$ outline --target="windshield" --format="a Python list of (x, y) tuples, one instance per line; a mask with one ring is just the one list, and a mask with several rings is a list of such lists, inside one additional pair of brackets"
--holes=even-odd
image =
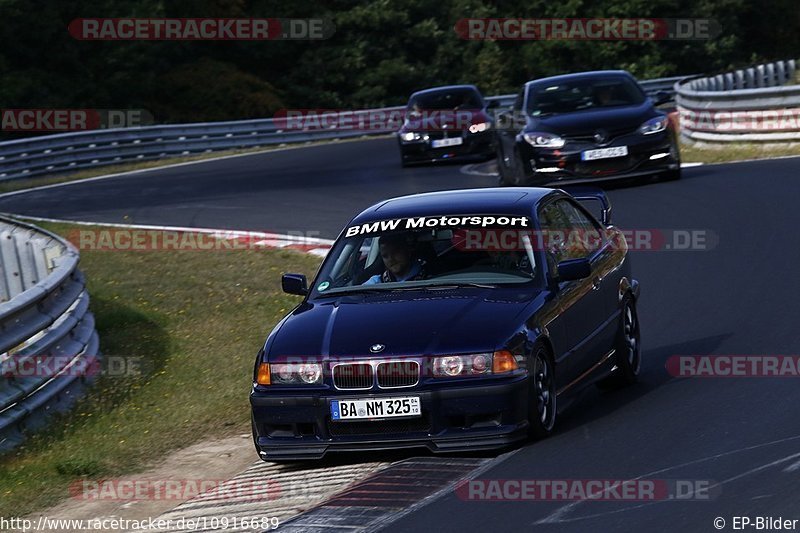
[(409, 102), (408, 107), (416, 111), (425, 110), (449, 110), (472, 109), (479, 109), (483, 108), (480, 96), (474, 89), (465, 88), (434, 92), (430, 92), (413, 96)]
[[(536, 259), (529, 235), (530, 221), (529, 217), (496, 215), (464, 216), (455, 216), (385, 220), (349, 228), (333, 248), (315, 283), (316, 294), (381, 290), (397, 290), (451, 285), (464, 286), (492, 287), (501, 284), (530, 284), (536, 277)], [(383, 227), (387, 231), (369, 231)]]
[(637, 84), (627, 77), (600, 78), (582, 79), (554, 84), (543, 83), (539, 84), (534, 84), (529, 87), (526, 108), (528, 114), (535, 117), (539, 116), (574, 112), (583, 110), (612, 107), (638, 105), (644, 102), (645, 96)]

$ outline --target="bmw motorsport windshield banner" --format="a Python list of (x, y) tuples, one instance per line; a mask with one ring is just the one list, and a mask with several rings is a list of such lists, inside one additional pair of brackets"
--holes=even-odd
[(398, 230), (431, 229), (448, 229), (468, 227), (475, 227), (484, 228), (488, 227), (531, 228), (529, 217), (501, 215), (492, 216), (488, 215), (445, 215), (447, 216), (430, 217), (426, 216), (394, 219), (376, 221), (348, 227), (345, 233), (346, 238), (358, 235), (366, 235)]

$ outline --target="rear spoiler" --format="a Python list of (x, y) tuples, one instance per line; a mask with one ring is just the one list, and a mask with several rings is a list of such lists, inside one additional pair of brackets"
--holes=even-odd
[(565, 186), (560, 189), (579, 201), (599, 201), (601, 205), (601, 222), (607, 226), (611, 224), (611, 205), (609, 200), (605, 193), (602, 189), (596, 187), (580, 186)]

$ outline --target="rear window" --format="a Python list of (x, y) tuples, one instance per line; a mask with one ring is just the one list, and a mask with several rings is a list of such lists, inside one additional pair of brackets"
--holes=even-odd
[(473, 89), (456, 89), (452, 90), (440, 91), (413, 96), (409, 102), (408, 107), (416, 111), (425, 110), (450, 110), (473, 109), (480, 109), (483, 107), (481, 97), (479, 93)]

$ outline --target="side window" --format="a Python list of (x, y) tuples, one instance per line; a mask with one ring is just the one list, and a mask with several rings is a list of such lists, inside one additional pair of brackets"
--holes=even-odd
[(587, 216), (581, 209), (571, 202), (567, 200), (560, 200), (559, 203), (563, 204), (563, 208), (566, 212), (571, 226), (574, 232), (573, 239), (575, 242), (575, 246), (579, 248), (579, 257), (584, 257), (590, 255), (599, 249), (602, 244), (602, 233), (600, 227)]
[(597, 226), (578, 208), (565, 198), (545, 205), (540, 211), (539, 216), (543, 234), (542, 238), (547, 250), (553, 254), (556, 262), (586, 257), (590, 255), (600, 247), (602, 234)]
[(567, 243), (566, 234), (569, 228), (569, 221), (564, 211), (560, 210), (559, 201), (549, 203), (542, 208), (539, 213), (539, 218), (542, 231), (541, 238), (546, 250), (552, 254), (556, 263), (570, 258), (567, 252)]

